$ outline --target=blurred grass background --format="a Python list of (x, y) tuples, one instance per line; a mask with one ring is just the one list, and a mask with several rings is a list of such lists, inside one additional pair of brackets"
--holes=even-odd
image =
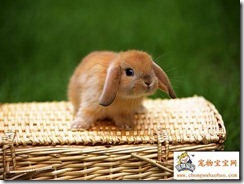
[[(95, 50), (110, 50), (117, 51), (131, 49), (138, 49), (146, 51), (155, 58), (164, 55), (157, 62), (166, 72), (171, 80), (178, 97), (187, 97), (195, 95), (203, 96), (214, 104), (223, 117), (227, 131), (226, 150), (240, 150), (240, 5), (238, 1), (220, 0), (136, 0), (125, 0), (121, 1), (113, 0), (71, 0), (41, 0), (37, 1), (27, 0), (18, 1), (8, 0), (4, 1), (0, 0), (0, 102), (54, 101), (67, 100), (67, 84), (72, 73), (82, 57)], [(156, 94), (154, 97), (161, 97)], [(164, 97), (169, 98), (162, 93)]]

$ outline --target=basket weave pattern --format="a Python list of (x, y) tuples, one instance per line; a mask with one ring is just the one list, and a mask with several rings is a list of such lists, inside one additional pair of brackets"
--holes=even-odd
[(89, 131), (72, 131), (69, 126), (74, 117), (72, 113), (72, 105), (68, 102), (59, 102), (3, 104), (0, 107), (0, 130), (2, 138), (1, 145), (3, 148), (0, 153), (2, 156), (0, 171), (1, 179), (33, 179), (40, 180), (53, 179), (66, 180), (70, 179), (81, 180), (111, 180), (127, 179), (132, 180), (145, 179), (149, 180), (172, 179), (173, 175), (173, 151), (195, 150), (222, 150), (226, 134), (225, 128), (221, 116), (213, 105), (202, 97), (196, 97), (168, 100), (145, 100), (144, 105), (148, 111), (135, 115), (135, 128), (129, 131), (117, 129), (113, 122), (109, 121), (102, 121), (96, 122)]

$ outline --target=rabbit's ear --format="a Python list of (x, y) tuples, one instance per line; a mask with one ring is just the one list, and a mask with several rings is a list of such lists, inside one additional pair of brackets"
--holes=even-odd
[(153, 63), (153, 69), (155, 74), (158, 79), (158, 88), (162, 90), (168, 94), (171, 98), (176, 98), (176, 95), (171, 85), (167, 75), (166, 74), (154, 61)]
[(103, 106), (109, 106), (114, 100), (117, 94), (118, 89), (121, 77), (121, 73), (120, 68), (119, 66), (111, 66), (113, 67), (109, 67), (109, 69), (108, 69), (102, 93), (99, 99), (99, 104)]

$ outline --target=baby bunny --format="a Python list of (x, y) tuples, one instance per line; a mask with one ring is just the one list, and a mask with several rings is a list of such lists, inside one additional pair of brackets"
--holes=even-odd
[(164, 91), (172, 98), (177, 98), (166, 74), (152, 59), (150, 55), (142, 51), (130, 50), (128, 51), (118, 53), (105, 51), (97, 52), (93, 52), (84, 58), (82, 62), (79, 64), (70, 80), (68, 91), (68, 97), (74, 107), (75, 119), (71, 126), (74, 129), (89, 129), (95, 121), (109, 118), (114, 121), (117, 127), (124, 129), (128, 129), (133, 128), (134, 122), (134, 117), (135, 113), (140, 112), (143, 108), (142, 103), (143, 97), (154, 93), (158, 88)]

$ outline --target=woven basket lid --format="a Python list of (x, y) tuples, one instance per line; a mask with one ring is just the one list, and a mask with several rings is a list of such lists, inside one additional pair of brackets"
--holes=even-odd
[(222, 118), (214, 106), (214, 105), (202, 97), (194, 96), (195, 97), (176, 99), (160, 99), (154, 100), (148, 99), (144, 100), (144, 105), (148, 111), (144, 113), (135, 115), (135, 128), (129, 131), (117, 129), (115, 125), (112, 121), (99, 121), (87, 131), (74, 131), (69, 128), (74, 118), (72, 105), (68, 102), (46, 102), (42, 103), (38, 102), (26, 103), (5, 103), (0, 105), (0, 131), (2, 136), (10, 133), (14, 134), (14, 145), (64, 145), (77, 144), (82, 145), (115, 144), (134, 144), (157, 143), (159, 136), (173, 144), (190, 143), (203, 143), (205, 144), (214, 142), (223, 143), (225, 139), (226, 132)]

